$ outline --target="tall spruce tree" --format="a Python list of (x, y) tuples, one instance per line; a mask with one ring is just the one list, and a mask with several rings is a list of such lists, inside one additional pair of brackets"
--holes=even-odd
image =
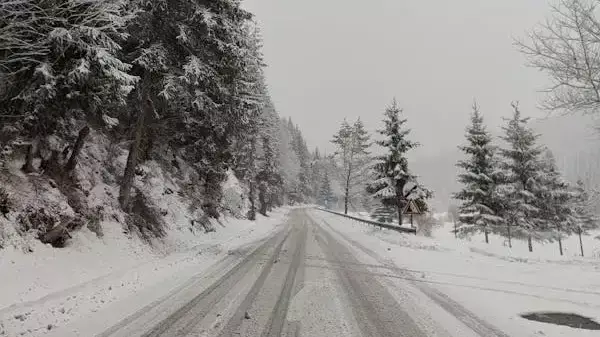
[(576, 185), (574, 188), (574, 194), (572, 206), (574, 215), (575, 215), (577, 222), (577, 231), (584, 234), (589, 232), (590, 230), (594, 230), (600, 228), (600, 220), (593, 212), (594, 203), (587, 188), (582, 180), (578, 180)]
[(373, 168), (375, 172), (375, 179), (368, 187), (369, 191), (386, 206), (393, 206), (396, 210), (398, 217), (399, 224), (403, 224), (403, 211), (410, 200), (415, 200), (419, 201), (421, 207), (425, 210), (424, 200), (430, 197), (432, 193), (418, 183), (417, 176), (411, 173), (408, 167), (407, 153), (418, 146), (419, 144), (408, 139), (411, 130), (406, 127), (407, 119), (400, 116), (404, 112), (399, 107), (395, 98), (386, 110), (384, 116), (384, 128), (378, 131), (384, 138), (375, 143), (384, 148), (385, 154), (378, 157), (376, 162)]
[(502, 201), (503, 215), (507, 225), (507, 234), (509, 241), (509, 246), (512, 247), (512, 236), (528, 237), (530, 251), (532, 251), (532, 235), (538, 227), (540, 214), (538, 188), (539, 180), (543, 173), (543, 164), (540, 157), (543, 150), (537, 143), (539, 136), (528, 125), (529, 118), (523, 118), (517, 103), (513, 103), (513, 117), (507, 120), (507, 125), (503, 127), (505, 134), (502, 138), (508, 144), (508, 148), (503, 148), (500, 152), (503, 158), (502, 167), (502, 184), (498, 187), (499, 195)]
[(318, 201), (320, 205), (326, 208), (331, 208), (333, 202), (335, 197), (333, 192), (328, 172), (325, 172), (321, 181), (318, 197)]
[(489, 229), (501, 224), (500, 207), (496, 192), (497, 180), (495, 152), (496, 148), (492, 144), (492, 138), (484, 123), (484, 119), (475, 102), (471, 116), (471, 123), (466, 130), (467, 144), (458, 148), (466, 155), (465, 159), (458, 162), (457, 166), (464, 171), (457, 178), (463, 186), (462, 190), (455, 194), (454, 198), (462, 201), (459, 210), (459, 231), (466, 234), (480, 231), (485, 233), (485, 241), (489, 243)]
[(319, 201), (320, 191), (321, 184), (323, 180), (325, 172), (324, 169), (320, 152), (317, 147), (311, 155), (311, 159), (309, 165), (310, 168), (309, 173), (310, 173), (309, 178), (310, 189), (313, 199), (318, 202)]
[(129, 37), (123, 52), (134, 66), (132, 72), (141, 78), (141, 82), (131, 100), (134, 140), (131, 146), (120, 194), (122, 207), (127, 207), (135, 168), (142, 158), (142, 139), (150, 140), (160, 136), (168, 146), (175, 150), (176, 155), (192, 161), (200, 178), (199, 185), (203, 198), (202, 209), (213, 217), (218, 217), (218, 207), (221, 197), (221, 183), (225, 178), (227, 168), (232, 164), (233, 134), (247, 131), (253, 110), (245, 108), (249, 100), (248, 87), (260, 82), (260, 76), (254, 76), (256, 65), (261, 63), (259, 54), (255, 52), (257, 40), (252, 38), (248, 25), (251, 15), (241, 8), (239, 1), (220, 0), (212, 1), (199, 0), (189, 1), (178, 0), (162, 1), (131, 0), (131, 4), (136, 15), (129, 27)]
[(542, 175), (538, 180), (538, 190), (540, 214), (538, 218), (539, 223), (537, 230), (538, 237), (548, 240), (556, 239), (558, 241), (560, 254), (563, 255), (562, 238), (577, 232), (577, 219), (574, 206), (576, 194), (571, 186), (561, 175), (556, 166), (555, 158), (550, 150), (546, 150), (543, 156), (543, 168)]
[(266, 216), (267, 212), (271, 210), (276, 202), (277, 196), (277, 190), (281, 184), (279, 175), (277, 171), (278, 164), (277, 145), (278, 124), (279, 120), (274, 106), (269, 98), (265, 105), (261, 120), (259, 133), (262, 146), (261, 150), (261, 155), (259, 159), (259, 171), (256, 178), (258, 187), (258, 192), (260, 207), (259, 212)]

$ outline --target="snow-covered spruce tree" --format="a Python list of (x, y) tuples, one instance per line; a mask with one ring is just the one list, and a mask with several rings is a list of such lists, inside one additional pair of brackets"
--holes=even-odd
[(285, 198), (291, 204), (310, 202), (314, 201), (317, 191), (313, 190), (311, 180), (312, 169), (311, 166), (311, 155), (305, 140), (298, 126), (294, 124), (290, 117), (286, 120), (281, 120), (280, 129), (280, 145), (279, 147), (281, 155), (281, 171), (280, 175), (285, 187)]
[(550, 150), (546, 150), (542, 159), (543, 169), (540, 176), (537, 180), (537, 185), (538, 207), (540, 211), (538, 218), (537, 233), (537, 237), (542, 239), (549, 240), (555, 239), (558, 241), (560, 254), (563, 255), (563, 251), (562, 240), (564, 236), (568, 236), (577, 232), (577, 217), (575, 211), (575, 199), (576, 195), (568, 182), (565, 180), (557, 169), (555, 159)]
[(46, 140), (46, 136), (53, 135), (63, 139), (74, 138), (73, 130), (85, 124), (91, 123), (98, 128), (103, 125), (103, 116), (112, 112), (116, 106), (122, 105), (137, 79), (128, 73), (130, 66), (119, 58), (121, 48), (120, 44), (126, 33), (125, 28), (129, 18), (124, 9), (125, 0), (19, 0), (0, 2), (0, 77), (6, 89), (0, 97), (0, 123), (12, 131), (8, 138), (15, 140), (19, 137), (35, 140), (43, 148), (53, 151), (64, 149), (51, 149)]
[(316, 148), (313, 153), (309, 154), (311, 158), (309, 164), (309, 179), (310, 189), (316, 202), (319, 203), (321, 185), (323, 181), (325, 173), (320, 152), (318, 148)]
[[(264, 79), (261, 45), (261, 40), (258, 28), (248, 24), (249, 36), (248, 44), (249, 51), (253, 56), (249, 60), (243, 73), (244, 80), (238, 89), (238, 93), (242, 98), (238, 108), (247, 111), (248, 119), (245, 128), (246, 132), (239, 132), (231, 135), (233, 139), (232, 152), (235, 160), (234, 169), (237, 177), (248, 186), (249, 209), (247, 216), (249, 220), (255, 220), (257, 208), (257, 192), (258, 184), (257, 179), (259, 171), (258, 144), (262, 139), (260, 132), (264, 127), (264, 120), (272, 115), (265, 116), (265, 112), (269, 103), (268, 91)], [(274, 137), (273, 131), (269, 129), (270, 137)]]
[(280, 193), (278, 197), (282, 204), (293, 204), (297, 202), (302, 198), (296, 193), (298, 184), (298, 176), (300, 172), (300, 163), (296, 153), (293, 149), (292, 144), (292, 138), (290, 124), (294, 126), (290, 119), (280, 119), (279, 124), (278, 142), (279, 164), (278, 171), (283, 183)]
[(471, 122), (466, 131), (467, 144), (459, 148), (466, 155), (465, 159), (458, 162), (457, 166), (464, 171), (458, 175), (458, 180), (463, 186), (462, 190), (455, 194), (454, 198), (463, 201), (459, 209), (458, 230), (463, 234), (469, 234), (475, 232), (484, 232), (486, 243), (489, 243), (489, 231), (502, 223), (502, 219), (499, 215), (500, 208), (496, 193), (497, 178), (495, 153), (496, 149), (492, 142), (492, 137), (485, 127), (483, 117), (475, 103), (471, 117)]
[(259, 212), (266, 217), (268, 211), (272, 209), (276, 201), (278, 193), (278, 189), (282, 184), (281, 179), (277, 171), (278, 164), (277, 143), (277, 136), (279, 118), (270, 99), (265, 106), (261, 118), (261, 123), (259, 129), (260, 139), (262, 146), (262, 152), (259, 161), (259, 171), (256, 178), (258, 189), (260, 208)]
[(292, 133), (293, 137), (292, 142), (292, 146), (296, 154), (300, 164), (300, 170), (298, 177), (300, 191), (302, 202), (310, 202), (314, 195), (314, 191), (311, 190), (310, 177), (310, 154), (305, 140), (298, 126), (294, 125)]
[(500, 150), (503, 160), (500, 166), (502, 170), (501, 177), (502, 182), (498, 189), (499, 197), (502, 204), (502, 214), (507, 226), (507, 233), (510, 248), (512, 246), (512, 236), (528, 237), (530, 251), (532, 248), (532, 236), (538, 227), (540, 211), (537, 191), (539, 178), (543, 173), (543, 165), (540, 159), (542, 148), (536, 143), (539, 137), (528, 125), (529, 118), (523, 118), (517, 103), (513, 103), (513, 117), (507, 120), (507, 125), (503, 127), (505, 134), (502, 138), (509, 146)]
[(379, 156), (373, 167), (375, 174), (375, 179), (368, 187), (368, 191), (374, 195), (385, 206), (390, 206), (394, 207), (398, 216), (399, 225), (403, 223), (403, 211), (410, 200), (416, 200), (423, 212), (427, 210), (425, 200), (431, 197), (432, 193), (417, 182), (417, 176), (411, 173), (408, 167), (407, 153), (419, 145), (407, 138), (410, 133), (410, 129), (406, 128), (407, 119), (400, 117), (403, 111), (399, 108), (395, 98), (386, 110), (384, 116), (384, 128), (378, 131), (384, 138), (375, 143), (384, 148), (386, 154)]
[[(226, 169), (231, 166), (233, 159), (232, 151), (233, 133), (246, 132), (253, 110), (244, 108), (248, 98), (245, 91), (253, 82), (247, 72), (250, 65), (258, 63), (253, 40), (247, 25), (252, 15), (241, 9), (239, 1), (220, 0), (212, 1), (199, 0), (189, 1), (178, 0), (162, 1), (132, 0), (137, 18), (129, 26), (130, 37), (125, 47), (127, 55), (135, 66), (134, 73), (142, 78), (138, 93), (131, 102), (132, 107), (143, 106), (142, 111), (134, 113), (131, 119), (137, 119), (130, 155), (121, 191), (121, 203), (126, 207), (133, 172), (139, 158), (140, 140), (160, 138), (165, 145), (175, 150), (177, 156), (183, 157), (192, 162), (200, 176), (200, 193), (203, 197), (202, 209), (217, 218), (221, 192), (220, 185), (225, 177)], [(153, 137), (143, 137), (139, 134)]]
[(341, 124), (340, 128), (333, 138), (332, 143), (336, 145), (337, 149), (335, 156), (340, 160), (344, 194), (344, 213), (347, 214), (353, 188), (358, 172), (363, 170), (366, 163), (365, 159), (369, 154), (368, 149), (370, 146), (370, 138), (362, 123), (359, 118), (352, 126), (345, 119)]
[(326, 208), (331, 208), (335, 198), (333, 192), (328, 172), (324, 172), (323, 177), (321, 181), (320, 187), (318, 195), (318, 204)]
[(574, 195), (572, 204), (573, 212), (576, 219), (576, 229), (579, 234), (585, 234), (592, 230), (600, 229), (600, 219), (592, 211), (596, 205), (592, 199), (588, 190), (582, 180), (578, 180), (573, 192)]

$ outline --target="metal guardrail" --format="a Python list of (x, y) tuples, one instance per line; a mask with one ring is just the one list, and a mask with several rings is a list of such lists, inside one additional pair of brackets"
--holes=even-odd
[(321, 208), (315, 208), (318, 210), (333, 214), (363, 223), (388, 229), (395, 230), (399, 232), (417, 234), (416, 228), (409, 228), (392, 225), (379, 222), (365, 219), (352, 216), (337, 212)]

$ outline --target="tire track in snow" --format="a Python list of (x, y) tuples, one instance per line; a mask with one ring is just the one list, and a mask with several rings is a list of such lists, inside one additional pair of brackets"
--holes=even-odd
[[(385, 286), (368, 273), (357, 274), (343, 269), (334, 269), (341, 282), (349, 300), (352, 305), (352, 310), (363, 336), (390, 337), (394, 336), (409, 337), (425, 337), (426, 335), (418, 326), (410, 316), (394, 298)], [(339, 261), (350, 261), (355, 264), (359, 263), (347, 246), (341, 243), (315, 223), (318, 228), (317, 241), (324, 252), (332, 259)]]
[[(286, 318), (294, 283), (296, 279), (305, 254), (306, 230), (296, 225), (287, 239), (293, 246), (293, 255), (285, 276), (282, 283), (281, 290), (269, 315), (261, 336), (281, 336)], [(240, 328), (244, 322), (244, 316), (251, 308), (256, 302), (261, 292), (265, 287), (274, 288), (281, 284), (272, 274), (273, 268), (264, 269), (252, 287), (233, 315), (227, 322), (219, 334), (218, 337), (227, 337), (240, 335)], [(271, 265), (274, 265), (280, 259), (279, 252), (272, 257)]]
[[(267, 329), (263, 332), (262, 337), (274, 337), (281, 336), (288, 311), (293, 289), (294, 284), (297, 278), (297, 274), (301, 264), (304, 260), (305, 254), (308, 227), (304, 224), (298, 239), (297, 239), (295, 252), (286, 277), (284, 285), (278, 300), (272, 312), (271, 316), (267, 325)], [(308, 218), (307, 214), (303, 214), (304, 218)]]
[[(220, 298), (214, 295), (227, 293), (232, 288), (254, 267), (253, 261), (259, 260), (262, 255), (279, 242), (277, 247), (281, 247), (290, 231), (285, 229), (278, 232), (267, 239), (238, 262), (233, 265), (227, 272), (214, 281), (211, 285), (189, 301), (184, 305), (154, 326), (149, 328), (142, 336), (146, 337), (163, 336), (176, 336), (190, 327), (189, 325), (198, 321), (187, 322), (182, 322), (192, 311), (197, 310), (193, 314), (202, 315), (206, 315), (211, 307), (210, 303), (216, 303)], [(135, 324), (136, 321), (162, 304), (166, 303), (172, 298), (183, 292), (188, 291), (195, 286), (201, 286), (196, 279), (190, 281), (170, 294), (158, 300), (143, 308), (97, 336), (98, 337), (109, 337), (119, 333), (123, 330), (127, 330), (130, 324)], [(168, 330), (176, 324), (180, 324), (185, 323), (183, 328), (172, 332)], [(269, 267), (268, 262), (263, 268)], [(229, 257), (224, 260), (232, 259)], [(214, 273), (217, 274), (219, 270)]]
[[(251, 262), (258, 256), (265, 253), (271, 245), (279, 240), (279, 235), (273, 239), (268, 241), (262, 246), (247, 257), (239, 264), (223, 276), (200, 294), (159, 324), (149, 332), (145, 333), (142, 337), (159, 337), (186, 336), (189, 331), (195, 327), (208, 313), (243, 277), (247, 273), (255, 266)], [(265, 264), (261, 273), (268, 275), (275, 259), (279, 254), (290, 233), (289, 230), (277, 245), (271, 257)], [(178, 327), (179, 323), (183, 323), (183, 327)]]

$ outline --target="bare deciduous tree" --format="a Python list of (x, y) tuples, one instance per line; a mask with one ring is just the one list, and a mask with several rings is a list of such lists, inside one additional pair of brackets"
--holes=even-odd
[(344, 214), (347, 214), (353, 185), (357, 176), (357, 172), (361, 171), (368, 160), (367, 156), (370, 153), (367, 151), (370, 146), (370, 138), (362, 123), (359, 118), (352, 126), (344, 119), (339, 131), (334, 136), (332, 143), (336, 145), (338, 149), (335, 155), (339, 157), (343, 169), (344, 207)]
[(552, 15), (542, 24), (530, 32), (526, 40), (519, 40), (515, 42), (519, 50), (528, 57), (528, 64), (545, 72), (551, 77), (553, 83), (546, 91), (548, 96), (542, 103), (543, 108), (553, 111), (597, 113), (600, 106), (600, 19), (597, 15), (599, 0), (560, 0), (557, 5), (552, 6)]

